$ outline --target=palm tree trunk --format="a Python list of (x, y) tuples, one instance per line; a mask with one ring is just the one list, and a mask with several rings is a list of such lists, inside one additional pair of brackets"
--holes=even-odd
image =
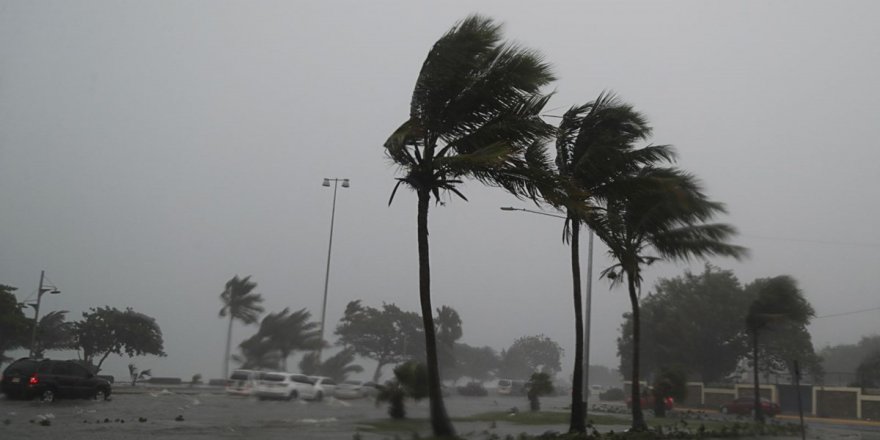
[(229, 373), (228, 371), (230, 354), (231, 338), (233, 322), (233, 317), (230, 311), (230, 319), (228, 327), (225, 354), (223, 362), (223, 379), (228, 381), (229, 377)]
[(584, 327), (581, 291), (581, 280), (579, 258), (579, 222), (571, 219), (571, 262), (573, 289), (573, 297), (575, 316), (575, 347), (573, 377), (573, 386), (569, 433), (586, 433), (586, 414), (584, 402), (583, 387)]
[(455, 431), (449, 418), (443, 402), (441, 390), (435, 331), (433, 319), (430, 291), (430, 270), (428, 232), (428, 213), (430, 194), (428, 190), (420, 189), (418, 193), (418, 227), (417, 231), (418, 239), (419, 265), (419, 290), (422, 316), (425, 335), (431, 422), (434, 436), (439, 437), (455, 437)]
[(641, 406), (640, 383), (640, 313), (635, 280), (634, 275), (627, 272), (630, 301), (631, 300), (633, 329), (632, 339), (633, 343), (631, 384), (631, 393), (632, 431), (643, 431), (647, 429)]
[(754, 410), (753, 408), (755, 422), (764, 423), (764, 418), (760, 398), (759, 374), (758, 333), (758, 329), (752, 329), (753, 337), (753, 360), (754, 394)]
[(381, 370), (385, 363), (381, 361), (379, 361), (374, 372), (373, 379), (373, 383), (378, 383), (379, 379), (381, 375)]

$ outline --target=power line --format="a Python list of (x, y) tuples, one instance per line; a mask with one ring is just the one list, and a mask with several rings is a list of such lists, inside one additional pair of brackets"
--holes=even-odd
[(845, 312), (825, 315), (817, 317), (813, 319), (819, 319), (835, 317), (846, 316), (867, 312), (880, 310), (880, 307), (875, 307), (871, 308)]
[(738, 234), (742, 237), (759, 239), (781, 241), (799, 242), (820, 244), (833, 245), (872, 247), (880, 248), (880, 243), (850, 242), (807, 239), (795, 238), (762, 236), (747, 234)]

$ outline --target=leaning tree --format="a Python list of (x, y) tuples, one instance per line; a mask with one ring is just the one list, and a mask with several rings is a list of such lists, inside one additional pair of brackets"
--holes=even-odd
[(536, 51), (502, 41), (501, 26), (490, 19), (478, 16), (471, 16), (457, 24), (434, 44), (423, 64), (412, 95), (409, 118), (395, 130), (384, 145), (387, 156), (402, 171), (390, 199), (402, 184), (417, 194), (417, 228), (419, 267), (419, 293), (425, 338), (432, 429), (435, 436), (453, 436), (455, 432), (442, 401), (433, 310), (431, 303), (428, 216), (430, 202), (441, 203), (441, 193), (451, 193), (466, 200), (458, 187), (466, 177), (483, 183), (504, 188), (519, 196), (535, 196), (534, 177), (528, 162), (547, 163), (543, 142), (551, 130), (539, 116), (548, 99), (540, 90), (554, 79), (549, 66)]

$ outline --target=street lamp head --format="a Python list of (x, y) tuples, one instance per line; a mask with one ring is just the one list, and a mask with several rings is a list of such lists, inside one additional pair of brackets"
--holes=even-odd
[(50, 294), (59, 294), (61, 293), (60, 290), (56, 289), (49, 291)]
[(330, 182), (328, 178), (324, 178), (323, 181), (322, 186), (327, 187), (331, 186), (330, 185)]
[(345, 178), (347, 179), (343, 179), (342, 183), (342, 187), (344, 188), (348, 188), (350, 186), (349, 179)]
[(517, 210), (517, 209), (513, 207), (508, 206), (506, 207), (500, 207), (501, 210), (506, 211), (513, 211)]

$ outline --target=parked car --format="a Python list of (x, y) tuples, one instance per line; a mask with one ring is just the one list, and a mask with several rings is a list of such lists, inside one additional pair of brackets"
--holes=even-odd
[(109, 400), (111, 393), (111, 384), (106, 380), (98, 377), (84, 366), (73, 361), (43, 359), (39, 360), (22, 358), (9, 365), (5, 370), (0, 381), (0, 389), (9, 399), (30, 399), (37, 397), (46, 402), (51, 402), (58, 398), (87, 398)]
[(303, 390), (312, 388), (312, 381), (306, 376), (299, 374), (293, 374), (281, 372), (264, 372), (253, 388), (253, 393), (259, 400), (276, 399), (290, 400), (298, 398)]
[(481, 382), (470, 382), (464, 386), (460, 386), (456, 388), (459, 395), (466, 396), (485, 396), (489, 394)]
[[(640, 400), (641, 408), (644, 409), (654, 409), (655, 400), (653, 395), (648, 395), (646, 396), (642, 396)], [(664, 405), (666, 410), (669, 411), (674, 408), (674, 400), (671, 396), (664, 399)], [(627, 397), (625, 401), (628, 409), (632, 407), (632, 401), (631, 397)]]
[(506, 379), (499, 379), (496, 392), (500, 395), (524, 395), (526, 392), (525, 387), (526, 385), (526, 381)]
[(371, 381), (353, 380), (346, 380), (337, 386), (334, 393), (335, 397), (342, 399), (354, 399), (367, 397), (372, 398), (378, 394), (378, 387), (376, 383)]
[(261, 376), (261, 372), (252, 370), (238, 369), (232, 373), (227, 381), (225, 390), (227, 394), (242, 396), (250, 396), (253, 392), (253, 390)]
[(326, 396), (333, 396), (336, 388), (336, 382), (327, 377), (319, 376), (308, 376), (308, 379), (312, 382), (312, 386), (309, 388), (304, 388), (300, 394), (303, 399), (320, 401)]
[[(749, 415), (753, 414), (754, 408), (754, 397), (741, 397), (722, 405), (719, 409), (721, 413), (726, 414)], [(773, 417), (781, 412), (780, 406), (776, 403), (772, 402), (765, 398), (761, 398), (760, 403), (764, 416)]]

